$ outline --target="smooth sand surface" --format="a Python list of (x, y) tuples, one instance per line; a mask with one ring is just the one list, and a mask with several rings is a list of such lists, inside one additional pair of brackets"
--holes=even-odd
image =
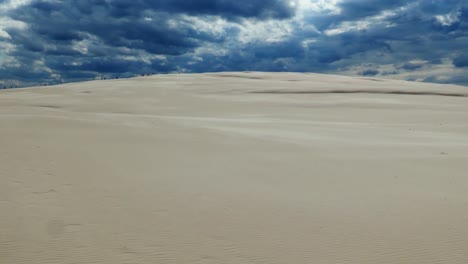
[(313, 74), (271, 73), (219, 73), (221, 74), (167, 75), (69, 84), (52, 87), (0, 91), (0, 263), (148, 263), (207, 264), (230, 263), (281, 264), (324, 263), (328, 264), (423, 263), (468, 263), (468, 87)]

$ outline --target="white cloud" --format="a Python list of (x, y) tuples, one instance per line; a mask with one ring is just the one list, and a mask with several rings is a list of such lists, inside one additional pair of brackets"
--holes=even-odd
[(436, 20), (443, 26), (449, 26), (455, 23), (459, 22), (459, 17), (461, 13), (461, 12), (457, 10), (447, 14), (443, 15), (439, 15), (435, 16)]
[(202, 18), (204, 17), (186, 16), (180, 16), (184, 19), (178, 19), (179, 27), (181, 23), (186, 27), (192, 28), (200, 33), (204, 33), (217, 36), (225, 34), (227, 28), (232, 27), (231, 23), (230, 23), (223, 19), (214, 17)]
[(276, 21), (273, 20), (269, 21), (247, 21), (240, 26), (240, 33), (238, 37), (238, 41), (243, 44), (259, 41), (264, 42), (278, 42), (283, 41), (287, 39), (291, 36), (294, 30), (293, 26), (290, 22), (284, 21)]
[(32, 2), (32, 0), (9, 0), (11, 1), (7, 1), (0, 6), (0, 13), (6, 12), (12, 9), (14, 9)]
[(7, 12), (22, 5), (26, 4), (31, 1), (29, 0), (11, 0), (11, 1), (4, 3), (0, 6), (0, 38), (12, 39), (11, 38), (11, 37), (6, 30), (8, 28), (13, 28), (22, 29), (26, 28), (26, 24), (22, 22), (14, 20), (3, 15), (5, 15), (9, 13)]
[(5, 31), (1, 29), (0, 30), (0, 38), (12, 39), (11, 38), (11, 36)]
[(325, 31), (324, 33), (329, 36), (337, 35), (340, 34), (351, 31), (355, 31), (366, 30), (372, 27), (377, 25), (387, 27), (392, 27), (393, 25), (386, 19), (395, 15), (401, 8), (397, 10), (387, 10), (375, 16), (367, 17), (361, 20), (355, 21), (347, 21), (343, 22), (336, 27)]
[(297, 0), (297, 5), (299, 14), (302, 13), (307, 13), (311, 11), (319, 13), (322, 12), (333, 13), (337, 13), (341, 12), (337, 4), (341, 1), (338, 0)]

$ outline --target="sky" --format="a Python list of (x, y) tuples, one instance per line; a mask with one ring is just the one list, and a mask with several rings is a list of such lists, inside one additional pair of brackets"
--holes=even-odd
[(312, 72), (468, 85), (468, 1), (464, 0), (296, 0), (44, 0), (0, 0), (0, 85), (20, 87), (104, 78), (122, 78), (151, 73), (187, 73), (235, 71)]

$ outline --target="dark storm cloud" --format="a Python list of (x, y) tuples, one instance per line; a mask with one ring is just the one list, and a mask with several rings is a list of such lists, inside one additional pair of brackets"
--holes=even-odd
[(207, 15), (220, 16), (230, 18), (254, 18), (258, 19), (279, 18), (287, 18), (293, 16), (295, 9), (291, 6), (289, 1), (279, 0), (246, 1), (230, 0), (160, 0), (156, 1), (152, 0), (113, 0), (109, 1), (101, 0), (87, 0), (73, 1), (69, 0), (52, 2), (44, 0), (34, 2), (27, 8), (50, 14), (59, 11), (66, 12), (65, 7), (69, 10), (75, 9), (82, 14), (87, 14), (98, 13), (105, 10), (113, 17), (138, 17), (149, 10), (173, 13), (183, 13), (193, 15)]
[[(333, 8), (327, 8), (320, 10), (297, 10), (290, 0), (245, 1), (221, 0), (85, 0), (76, 1), (34, 0), (28, 4), (8, 11), (3, 15), (23, 23), (25, 27), (3, 26), (3, 32), (0, 24), (0, 47), (7, 44), (15, 46), (0, 54), (0, 60), (11, 61), (0, 65), (0, 78), (28, 83), (55, 82), (77, 80), (103, 75), (108, 77), (137, 75), (141, 73), (228, 71), (256, 70), (260, 71), (345, 72), (366, 76), (383, 75), (395, 75), (411, 72), (414, 79), (439, 82), (465, 83), (464, 74), (446, 72), (441, 75), (424, 73), (442, 65), (463, 71), (468, 70), (468, 46), (468, 2), (460, 0), (432, 1), (418, 0), (414, 1), (400, 0), (391, 1), (375, 0), (342, 0)], [(277, 27), (287, 26), (287, 34), (277, 33)], [(27, 70), (35, 73), (25, 77)], [(275, 22), (265, 27), (264, 23)], [(10, 2), (0, 0), (0, 4)]]
[[(209, 36), (197, 36), (186, 27), (170, 28), (167, 22), (168, 14), (152, 14), (156, 16), (150, 23), (141, 18), (128, 17), (117, 19), (111, 16), (112, 9), (102, 9), (88, 14), (84, 14), (72, 4), (63, 1), (54, 3), (42, 2), (37, 2), (28, 7), (24, 7), (18, 10), (11, 16), (15, 19), (25, 22), (29, 25), (29, 31), (18, 34), (14, 31), (9, 32), (18, 44), (25, 42), (24, 35), (39, 46), (54, 45), (54, 46), (69, 45), (71, 41), (79, 41), (91, 36), (95, 36), (110, 46), (127, 47), (135, 49), (144, 49), (151, 53), (176, 55), (196, 46), (195, 38), (209, 38)], [(32, 47), (38, 49), (40, 47)]]
[[(144, 53), (151, 55), (178, 56), (191, 52), (207, 43), (222, 43), (229, 34), (237, 32), (232, 28), (226, 28), (220, 33), (213, 33), (208, 30), (200, 30), (194, 27), (193, 22), (190, 18), (202, 17), (206, 20), (220, 18), (238, 22), (244, 19), (264, 20), (273, 19), (285, 19), (293, 16), (295, 11), (288, 1), (279, 0), (249, 1), (217, 0), (115, 0), (111, 1), (101, 0), (59, 1), (37, 0), (9, 12), (8, 16), (27, 25), (27, 29), (7, 28), (6, 30), (16, 47), (16, 52), (10, 53), (25, 69), (38, 59), (45, 61), (43, 65), (62, 76), (89, 76), (91, 72), (107, 74), (123, 73), (134, 74), (144, 71), (153, 71), (164, 72), (177, 69), (176, 67), (150, 60), (135, 62), (135, 58), (144, 56)], [(8, 70), (2, 70), (2, 74), (11, 78), (19, 76), (11, 73), (16, 67)], [(87, 47), (83, 51), (78, 48), (80, 42)], [(183, 17), (184, 13), (190, 17)]]
[(248, 1), (230, 0), (160, 0), (158, 1), (144, 1), (147, 8), (152, 8), (185, 13), (193, 15), (220, 15), (229, 18), (243, 17), (264, 19), (271, 18), (287, 18), (294, 15), (294, 8), (292, 8), (289, 1), (277, 0)]
[[(320, 14), (307, 19), (317, 25), (322, 31), (339, 29), (344, 32), (318, 38), (316, 42), (323, 42), (331, 45), (317, 48), (322, 53), (334, 46), (341, 56), (340, 61), (333, 61), (332, 64), (337, 71), (351, 69), (356, 69), (357, 74), (365, 75), (372, 74), (398, 74), (406, 72), (415, 72), (423, 75), (434, 66), (453, 59), (453, 64), (458, 67), (465, 67), (465, 57), (459, 55), (468, 53), (468, 20), (465, 16), (468, 4), (464, 1), (345, 1), (339, 5), (342, 9), (339, 14), (330, 13)], [(426, 81), (447, 82), (455, 80), (460, 83), (461, 78), (452, 78), (453, 73), (447, 72), (440, 74), (439, 78), (426, 78)], [(379, 65), (388, 65), (389, 69), (378, 72), (368, 71), (364, 65), (368, 63)]]
[(453, 64), (457, 67), (468, 67), (468, 56), (467, 54), (463, 54), (465, 55), (462, 55), (458, 57), (457, 57), (453, 60)]
[[(377, 65), (382, 64), (393, 65), (394, 70), (377, 71), (357, 68), (356, 73), (367, 75), (384, 73), (388, 74), (422, 70), (431, 67), (426, 67), (426, 62), (430, 65), (440, 64), (443, 60), (452, 58), (454, 53), (468, 53), (468, 30), (467, 25), (468, 20), (463, 17), (466, 4), (462, 1), (449, 1), (445, 2), (431, 1), (357, 1), (353, 0), (340, 2), (341, 13), (325, 12), (306, 17), (305, 21), (309, 22), (324, 32), (334, 29), (340, 29), (341, 33), (312, 36), (313, 43), (303, 48), (303, 52), (297, 52), (298, 56), (290, 57), (291, 65), (286, 68), (302, 71), (337, 72), (369, 63)], [(301, 27), (296, 27), (294, 34), (294, 41), (300, 42), (309, 37)], [(352, 26), (358, 19), (361, 24), (368, 23), (366, 27)], [(462, 65), (464, 60), (456, 59), (453, 64)], [(275, 58), (280, 58), (284, 53), (278, 52)], [(271, 45), (281, 47), (282, 43), (276, 43)], [(376, 19), (372, 16), (381, 16)], [(275, 50), (274, 46), (269, 48)]]
[(363, 76), (374, 76), (380, 73), (378, 70), (372, 69), (367, 69), (360, 73)]

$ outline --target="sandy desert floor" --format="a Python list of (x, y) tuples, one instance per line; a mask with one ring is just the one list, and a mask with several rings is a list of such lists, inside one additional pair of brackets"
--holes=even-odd
[(468, 87), (417, 83), (369, 78), (355, 78), (316, 74), (268, 73), (219, 73), (221, 74), (167, 75), (77, 83), (51, 87), (0, 91), (0, 263), (58, 263), (261, 264), (344, 263), (348, 264), (403, 263), (468, 263)]

